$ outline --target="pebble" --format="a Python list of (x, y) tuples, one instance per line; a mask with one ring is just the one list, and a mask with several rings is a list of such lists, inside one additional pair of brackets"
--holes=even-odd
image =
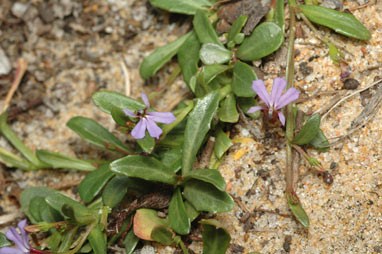
[(0, 75), (5, 75), (9, 74), (12, 68), (11, 69), (11, 64), (3, 49), (1, 47), (0, 50)]
[(356, 79), (355, 79), (350, 78), (345, 80), (343, 85), (343, 89), (350, 90), (354, 90), (358, 88), (360, 84)]
[(17, 17), (21, 19), (27, 10), (29, 6), (29, 4), (25, 3), (18, 2), (14, 3), (11, 9), (12, 14)]
[(326, 7), (332, 9), (340, 9), (342, 8), (342, 4), (340, 0), (324, 0), (321, 4), (320, 6)]

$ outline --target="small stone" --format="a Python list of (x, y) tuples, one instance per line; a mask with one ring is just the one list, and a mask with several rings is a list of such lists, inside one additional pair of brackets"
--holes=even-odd
[(326, 7), (332, 9), (337, 9), (337, 10), (342, 8), (342, 4), (340, 0), (324, 0), (321, 4), (320, 6)]
[(373, 249), (376, 253), (382, 253), (382, 246), (374, 246)]
[(360, 5), (364, 5), (368, 3), (370, 1), (368, 0), (357, 0), (357, 3)]
[(39, 3), (38, 8), (39, 14), (44, 23), (48, 24), (49, 23), (53, 22), (55, 18), (54, 15), (53, 11), (50, 4), (44, 2), (40, 4)]
[(313, 68), (307, 65), (309, 64), (306, 62), (302, 62), (301, 64), (300, 62), (299, 68), (300, 72), (305, 76), (306, 76), (310, 75), (313, 71)]
[(289, 253), (291, 249), (290, 247), (292, 239), (293, 238), (289, 235), (288, 235), (286, 236), (285, 236), (283, 245), (283, 249), (287, 252)]
[(23, 16), (27, 10), (29, 6), (29, 4), (27, 3), (15, 2), (17, 3), (14, 3), (11, 9), (12, 14), (17, 17), (20, 18), (24, 17)]
[(0, 75), (5, 75), (9, 74), (12, 68), (11, 69), (11, 64), (8, 58), (2, 48), (0, 48)]
[(350, 78), (344, 81), (343, 89), (350, 90), (352, 90), (357, 89), (360, 84), (357, 80)]

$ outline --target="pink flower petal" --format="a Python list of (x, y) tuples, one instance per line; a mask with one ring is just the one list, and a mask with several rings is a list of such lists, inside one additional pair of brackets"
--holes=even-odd
[(131, 118), (135, 118), (138, 116), (131, 111), (127, 109), (123, 109), (123, 112), (128, 116), (133, 117)]
[(29, 252), (25, 252), (19, 249), (20, 248), (7, 247), (3, 247), (1, 248), (0, 249), (0, 254), (22, 254), (31, 253), (28, 251)]
[(273, 84), (271, 95), (272, 106), (275, 106), (277, 103), (281, 95), (285, 88), (286, 88), (287, 84), (286, 80), (284, 78), (280, 78), (278, 77), (274, 79)]
[(150, 108), (150, 104), (147, 96), (145, 93), (141, 93), (141, 97), (143, 101), (146, 106), (146, 108)]
[(157, 125), (152, 119), (148, 118), (147, 121), (147, 129), (151, 137), (153, 137), (157, 139), (159, 139), (159, 138), (163, 131), (162, 130), (162, 129), (157, 126)]
[(280, 111), (277, 112), (280, 122), (281, 122), (284, 127), (285, 125), (285, 118), (284, 114)]
[(251, 107), (247, 112), (248, 113), (254, 113), (260, 110), (264, 110), (265, 108), (262, 106), (253, 106), (255, 107)]
[(6, 237), (10, 240), (14, 242), (19, 249), (25, 252), (29, 252), (28, 251), (29, 246), (24, 246), (24, 244), (23, 240), (14, 227), (10, 227), (6, 234)]
[(299, 91), (297, 89), (293, 88), (289, 88), (279, 99), (277, 102), (277, 104), (275, 106), (278, 111), (280, 109), (292, 102), (298, 99), (299, 95)]
[(25, 228), (27, 224), (27, 220), (25, 219), (23, 220), (18, 223), (18, 227), (21, 233), (21, 234), (25, 248), (29, 249), (30, 247), (29, 242), (28, 235), (26, 231), (23, 229)]
[(169, 112), (151, 112), (147, 113), (147, 118), (159, 123), (169, 124), (175, 121), (176, 119), (176, 118), (173, 113)]
[(144, 138), (147, 126), (147, 120), (144, 118), (142, 118), (133, 129), (131, 133), (132, 136), (136, 139), (140, 139)]
[(264, 84), (263, 80), (254, 80), (252, 84), (252, 88), (257, 94), (266, 104), (269, 108), (271, 104), (271, 99), (269, 94), (265, 86), (265, 82)]

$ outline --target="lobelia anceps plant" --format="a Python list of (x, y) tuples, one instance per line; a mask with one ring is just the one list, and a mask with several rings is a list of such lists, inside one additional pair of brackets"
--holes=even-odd
[[(143, 61), (140, 71), (142, 78), (146, 79), (154, 74), (176, 54), (183, 78), (197, 99), (182, 101), (173, 112), (151, 112), (148, 97), (142, 92), (142, 102), (115, 92), (100, 91), (93, 95), (93, 101), (101, 110), (112, 116), (122, 134), (128, 129), (134, 139), (121, 140), (95, 121), (84, 117), (74, 117), (66, 125), (91, 144), (116, 153), (113, 161), (88, 161), (69, 158), (59, 154), (46, 151), (38, 151), (37, 156), (47, 167), (68, 168), (91, 171), (78, 186), (80, 198), (85, 205), (47, 188), (29, 188), (22, 193), (21, 202), (23, 210), (35, 225), (50, 222), (48, 248), (55, 253), (74, 253), (83, 248), (83, 252), (107, 253), (107, 246), (113, 245), (120, 238), (124, 243), (127, 253), (132, 253), (141, 239), (179, 246), (186, 254), (188, 250), (180, 237), (192, 233), (191, 224), (199, 221), (203, 228), (204, 254), (224, 254), (229, 245), (230, 238), (223, 226), (212, 220), (200, 220), (200, 212), (217, 213), (233, 210), (233, 200), (226, 190), (226, 183), (217, 169), (225, 153), (233, 143), (226, 131), (230, 125), (225, 123), (238, 123), (240, 109), (250, 117), (257, 118), (261, 109), (271, 119), (279, 118), (283, 126), (287, 126), (287, 146), (303, 152), (306, 159), (315, 167), (321, 166), (303, 150), (309, 147), (322, 151), (328, 151), (328, 141), (319, 127), (320, 121), (319, 115), (307, 119), (301, 129), (293, 129), (295, 118), (291, 113), (292, 103), (298, 98), (299, 92), (294, 88), (288, 88), (285, 93), (286, 81), (282, 78), (275, 78), (271, 94), (267, 91), (263, 80), (258, 80), (251, 63), (277, 50), (284, 41), (284, 1), (278, 0), (273, 14), (255, 28), (250, 36), (246, 36), (241, 31), (249, 17), (242, 15), (236, 20), (224, 40), (219, 37), (211, 20), (217, 17), (213, 3), (207, 0), (191, 2), (192, 1), (177, 1), (175, 11), (185, 8), (183, 13), (194, 15), (193, 30), (177, 40), (157, 50)], [(304, 226), (309, 226), (309, 221), (300, 204), (296, 193), (291, 187), (287, 192), (288, 204), (295, 215)], [(195, 162), (211, 136), (217, 141), (212, 146), (209, 164), (198, 169)], [(323, 9), (300, 7), (298, 9), (312, 20), (317, 19)], [(160, 8), (169, 7), (170, 0), (153, 0)], [(257, 94), (266, 105), (261, 105), (253, 98)], [(338, 26), (338, 22), (328, 22), (327, 27)], [(74, 234), (83, 236), (80, 241), (73, 240)], [(285, 117), (281, 109), (288, 106), (288, 112)], [(158, 211), (164, 212), (165, 218), (158, 217)], [(0, 125), (6, 126), (4, 118)], [(330, 15), (335, 15), (324, 9)], [(11, 159), (17, 160), (5, 153)]]

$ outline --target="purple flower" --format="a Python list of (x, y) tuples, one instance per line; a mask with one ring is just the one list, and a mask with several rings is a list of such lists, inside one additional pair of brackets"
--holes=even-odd
[(23, 220), (18, 223), (18, 227), (21, 234), (21, 236), (16, 230), (16, 228), (12, 227), (7, 231), (6, 235), (7, 239), (13, 241), (17, 247), (18, 248), (10, 247), (6, 247), (0, 248), (0, 254), (23, 254), (30, 253), (31, 248), (29, 244), (28, 234), (27, 233), (24, 229), (25, 225), (26, 227), (27, 219)]
[(264, 84), (263, 80), (253, 80), (252, 88), (263, 101), (267, 107), (263, 106), (256, 106), (249, 109), (247, 113), (253, 113), (258, 111), (263, 110), (268, 113), (269, 117), (273, 119), (273, 112), (276, 112), (282, 125), (285, 125), (285, 115), (281, 112), (281, 108), (298, 99), (300, 93), (294, 88), (289, 88), (283, 95), (282, 93), (286, 87), (287, 83), (285, 79), (276, 77), (274, 80), (271, 94), (270, 96)]
[(162, 133), (162, 129), (155, 123), (169, 124), (176, 120), (175, 116), (170, 112), (151, 112), (145, 113), (150, 108), (150, 104), (146, 94), (142, 93), (141, 92), (141, 96), (146, 106), (146, 108), (137, 112), (136, 114), (127, 109), (123, 109), (124, 113), (128, 116), (134, 118), (139, 118), (140, 120), (132, 130), (131, 135), (136, 139), (140, 139), (144, 138), (147, 129), (150, 136), (159, 139), (159, 137)]

